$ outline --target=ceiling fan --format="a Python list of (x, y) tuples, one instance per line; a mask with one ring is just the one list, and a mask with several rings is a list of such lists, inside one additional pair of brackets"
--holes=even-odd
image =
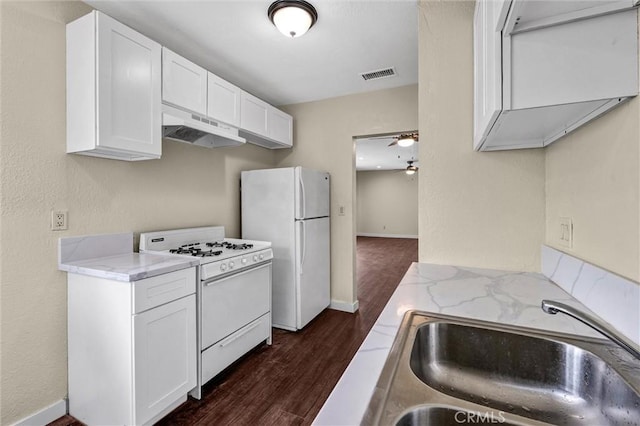
[(397, 145), (401, 147), (408, 147), (418, 142), (418, 132), (402, 134), (398, 136), (394, 137), (394, 141), (387, 146), (392, 146)]
[(408, 175), (412, 175), (416, 173), (418, 171), (418, 167), (413, 165), (414, 161), (413, 160), (409, 160), (408, 162), (407, 160), (408, 165), (406, 169), (405, 168), (405, 173)]

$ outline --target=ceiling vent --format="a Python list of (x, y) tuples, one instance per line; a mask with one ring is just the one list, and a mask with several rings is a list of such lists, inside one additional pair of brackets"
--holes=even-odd
[(383, 69), (362, 73), (360, 74), (362, 78), (366, 81), (377, 79), (392, 77), (396, 76), (395, 67), (388, 67), (390, 68)]

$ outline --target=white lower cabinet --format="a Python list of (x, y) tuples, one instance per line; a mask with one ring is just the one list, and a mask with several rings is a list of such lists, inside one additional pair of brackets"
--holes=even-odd
[(196, 385), (196, 333), (195, 310), (195, 294), (133, 316), (134, 343), (133, 354), (135, 394), (135, 424), (142, 424), (151, 419), (184, 396)]
[[(68, 325), (69, 413), (86, 424), (139, 425), (155, 423), (185, 400), (188, 392), (197, 385), (197, 357), (195, 271), (193, 267), (134, 282), (124, 282), (68, 273)], [(174, 296), (170, 301), (157, 296), (168, 292)], [(142, 298), (148, 299), (149, 303), (139, 303)], [(144, 310), (136, 311), (136, 306)]]

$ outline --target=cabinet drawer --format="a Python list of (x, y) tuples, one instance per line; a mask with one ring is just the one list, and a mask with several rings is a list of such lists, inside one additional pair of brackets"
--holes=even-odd
[(134, 282), (132, 287), (133, 297), (133, 314), (138, 313), (185, 296), (189, 294), (195, 293), (195, 284), (196, 279), (195, 268), (192, 267)]
[(250, 323), (226, 338), (218, 342), (202, 353), (202, 378), (201, 383), (205, 383), (214, 377), (240, 357), (261, 342), (269, 338), (271, 333), (271, 317), (269, 312), (265, 315)]

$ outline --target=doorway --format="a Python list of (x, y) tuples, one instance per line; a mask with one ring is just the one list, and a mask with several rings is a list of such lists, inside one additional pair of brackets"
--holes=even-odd
[[(418, 160), (418, 134), (414, 131), (354, 138), (355, 151), (355, 180), (356, 278), (357, 282), (356, 291), (358, 300), (362, 299), (383, 300), (385, 304), (399, 282), (402, 276), (412, 261), (417, 261), (418, 215), (418, 175), (420, 166)], [(375, 286), (363, 284), (373, 279), (383, 279)], [(402, 263), (402, 274), (398, 277), (397, 272), (398, 262)], [(386, 298), (379, 298), (378, 291), (389, 293)], [(385, 269), (397, 271), (393, 274), (385, 274)]]

